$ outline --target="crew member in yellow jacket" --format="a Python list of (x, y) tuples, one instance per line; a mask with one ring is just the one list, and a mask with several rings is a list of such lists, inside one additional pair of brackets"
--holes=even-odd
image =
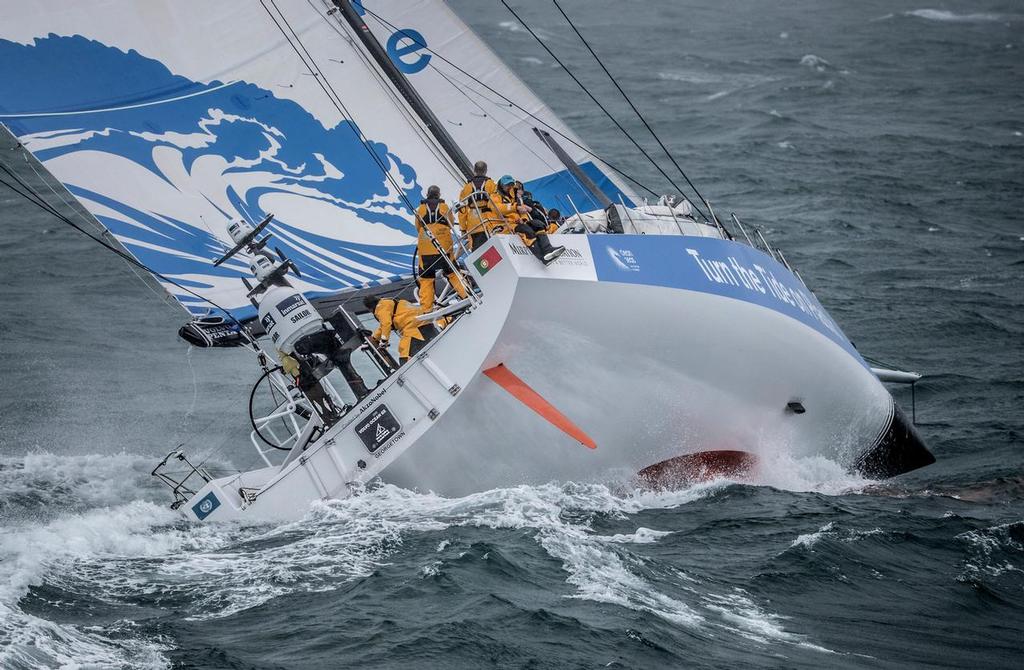
[[(543, 222), (538, 223), (538, 228), (533, 227), (531, 215), (532, 208), (523, 203), (522, 190), (517, 190), (517, 182), (509, 175), (504, 175), (499, 179), (497, 197), (495, 201), (495, 208), (506, 223), (512, 229), (507, 232), (518, 234), (523, 243), (544, 265), (548, 265), (559, 257), (566, 249), (561, 246), (552, 246), (544, 229)], [(520, 183), (518, 189), (522, 188)]]
[(561, 212), (556, 208), (547, 209), (546, 226), (546, 230), (547, 234), (555, 234), (566, 220), (561, 216)]
[(487, 175), (488, 165), (483, 161), (479, 161), (474, 164), (474, 175), (464, 186), (459, 196), (459, 224), (462, 234), (467, 236), (469, 249), (474, 250), (484, 244), (490, 235), (495, 233), (495, 228), (501, 226), (503, 220), (494, 208), (497, 197), (497, 185)]
[(435, 290), (435, 274), (438, 269), (443, 272), (460, 298), (466, 298), (468, 293), (460, 275), (456, 270), (454, 247), (452, 232), (452, 216), (447, 204), (440, 197), (439, 186), (433, 185), (428, 188), (426, 199), (422, 200), (415, 213), (418, 236), (417, 248), (419, 259), (418, 300), (425, 313), (433, 309)]
[(377, 297), (366, 297), (363, 305), (378, 319), (379, 327), (369, 336), (375, 345), (387, 349), (392, 329), (399, 334), (399, 364), (403, 364), (412, 356), (419, 352), (422, 348), (438, 332), (432, 324), (418, 322), (417, 317), (424, 313), (422, 308), (404, 299), (396, 300), (392, 298), (381, 299)]

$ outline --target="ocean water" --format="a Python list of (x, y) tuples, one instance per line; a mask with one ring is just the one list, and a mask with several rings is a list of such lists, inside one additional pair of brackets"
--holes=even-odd
[[(919, 428), (939, 462), (887, 483), (861, 480), (826, 460), (773, 463), (756, 483), (715, 481), (674, 492), (650, 493), (575, 481), (506, 488), (455, 499), (383, 486), (351, 500), (314, 506), (302, 520), (284, 525), (190, 526), (169, 510), (167, 491), (148, 475), (156, 460), (180, 443), (225, 468), (250, 466), (244, 399), (256, 375), (243, 352), (190, 350), (174, 335), (182, 316), (137, 280), (120, 260), (0, 190), (0, 362), (0, 668), (451, 668), (1020, 667), (1024, 638), (1024, 104), (1024, 11), (1015, 1), (761, 2), (561, 0), (719, 212), (733, 212), (766, 230), (865, 354), (927, 375), (916, 393)], [(456, 8), (593, 147), (661, 189), (658, 175), (496, 3), (458, 0)], [(549, 44), (625, 120), (629, 112), (544, 1), (516, 3)]]

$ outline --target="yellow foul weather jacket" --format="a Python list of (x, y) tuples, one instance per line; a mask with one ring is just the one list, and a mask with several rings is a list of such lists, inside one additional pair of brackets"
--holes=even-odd
[(452, 224), (453, 226), (452, 216), (448, 206), (443, 199), (428, 199), (422, 201), (416, 211), (416, 225), (418, 233), (418, 251), (421, 257), (425, 255), (435, 255), (439, 253), (425, 230), (430, 232), (439, 244), (444, 253), (451, 255), (453, 249)]
[(405, 300), (383, 299), (378, 304), (374, 312), (374, 317), (379, 321), (379, 326), (370, 337), (375, 341), (383, 343), (387, 342), (393, 329), (399, 333), (399, 358), (404, 359), (410, 356), (411, 339), (424, 340), (417, 317), (423, 313), (420, 307)]
[(474, 234), (487, 232), (496, 225), (500, 223), (500, 218), (494, 210), (493, 201), (497, 199), (497, 184), (487, 176), (477, 176), (465, 184), (459, 196), (462, 207), (459, 212), (459, 225), (463, 234), (468, 236)]

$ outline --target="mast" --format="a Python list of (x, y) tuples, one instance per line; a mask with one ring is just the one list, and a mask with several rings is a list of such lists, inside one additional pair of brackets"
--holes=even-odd
[(472, 164), (430, 108), (404, 75), (395, 65), (384, 48), (373, 34), (352, 5), (351, 0), (332, 0), (357, 37), (436, 140), (440, 146), (468, 181), (473, 175)]

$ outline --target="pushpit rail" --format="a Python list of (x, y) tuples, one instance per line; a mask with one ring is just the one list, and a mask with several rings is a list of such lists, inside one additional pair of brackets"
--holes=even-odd
[[(170, 487), (174, 496), (174, 501), (171, 505), (171, 509), (176, 510), (193, 497), (199, 490), (214, 478), (201, 465), (193, 465), (179, 448), (168, 453), (164, 458), (153, 470), (150, 474)], [(186, 469), (175, 471), (167, 471), (167, 467), (174, 467), (179, 463)]]

